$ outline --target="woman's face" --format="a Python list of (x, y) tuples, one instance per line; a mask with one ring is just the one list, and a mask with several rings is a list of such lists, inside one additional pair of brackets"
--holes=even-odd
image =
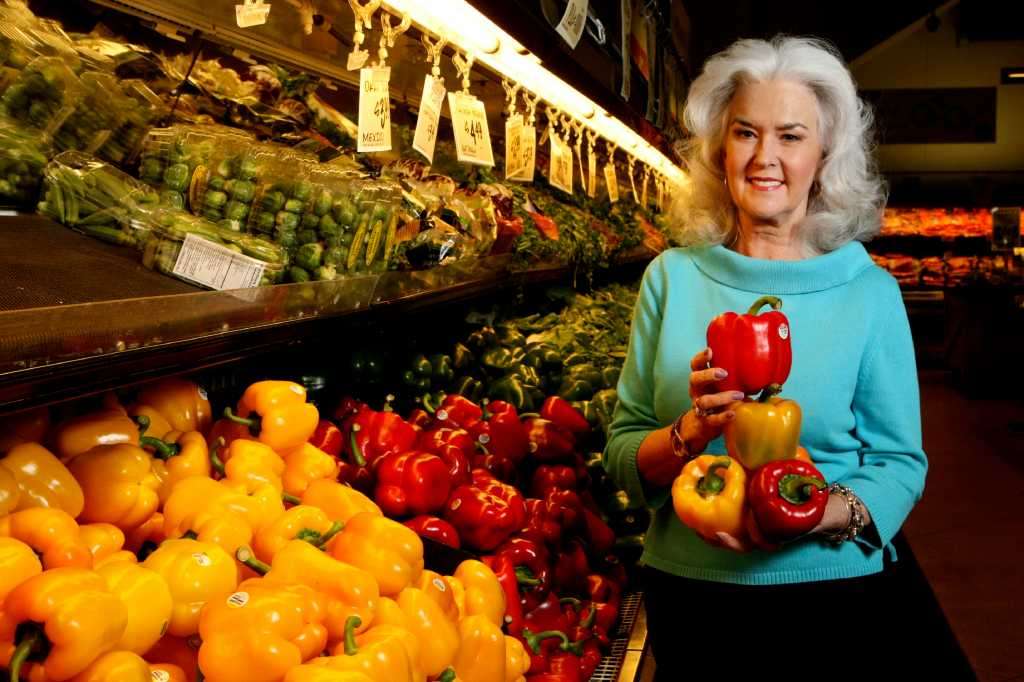
[(818, 109), (816, 97), (806, 85), (790, 81), (766, 81), (743, 84), (736, 92), (728, 110), (723, 151), (724, 170), (731, 197), (738, 210), (741, 224), (744, 228), (767, 225), (790, 228), (798, 224), (806, 215), (809, 193), (822, 157), (821, 132), (818, 125)]

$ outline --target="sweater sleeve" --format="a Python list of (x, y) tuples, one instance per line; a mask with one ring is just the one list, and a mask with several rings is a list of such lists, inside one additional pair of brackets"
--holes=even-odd
[(922, 446), (919, 388), (913, 344), (905, 307), (897, 289), (894, 285), (896, 299), (890, 303), (890, 312), (871, 340), (859, 374), (853, 402), (853, 410), (856, 422), (855, 434), (861, 442), (861, 466), (842, 481), (861, 499), (871, 514), (875, 532), (865, 534), (860, 543), (876, 549), (887, 546), (923, 493), (927, 468), (927, 459)]
[(654, 404), (654, 367), (662, 321), (663, 281), (660, 258), (654, 260), (646, 270), (634, 310), (626, 359), (617, 385), (618, 401), (604, 455), (604, 465), (613, 481), (626, 492), (633, 503), (656, 508), (662, 506), (669, 497), (669, 489), (652, 491), (642, 480), (637, 465), (637, 452), (642, 442), (650, 432), (664, 426), (656, 419)]

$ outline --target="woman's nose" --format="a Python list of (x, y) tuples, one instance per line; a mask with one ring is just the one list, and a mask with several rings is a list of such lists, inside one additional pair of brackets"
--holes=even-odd
[(777, 150), (774, 140), (767, 136), (763, 136), (758, 139), (751, 162), (755, 167), (760, 168), (772, 167), (777, 165)]

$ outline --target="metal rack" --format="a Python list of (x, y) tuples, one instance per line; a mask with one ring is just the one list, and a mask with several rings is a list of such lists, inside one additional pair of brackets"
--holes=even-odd
[(619, 625), (616, 631), (611, 637), (611, 648), (591, 677), (589, 682), (633, 682), (638, 679), (645, 650), (647, 637), (646, 616), (643, 607), (643, 592), (633, 592), (624, 595), (621, 603)]

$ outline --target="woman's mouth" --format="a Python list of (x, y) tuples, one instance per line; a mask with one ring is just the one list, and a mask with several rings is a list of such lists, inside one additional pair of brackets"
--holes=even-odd
[(784, 186), (784, 182), (778, 179), (769, 178), (751, 177), (746, 180), (750, 184), (757, 190), (762, 191), (772, 191)]

